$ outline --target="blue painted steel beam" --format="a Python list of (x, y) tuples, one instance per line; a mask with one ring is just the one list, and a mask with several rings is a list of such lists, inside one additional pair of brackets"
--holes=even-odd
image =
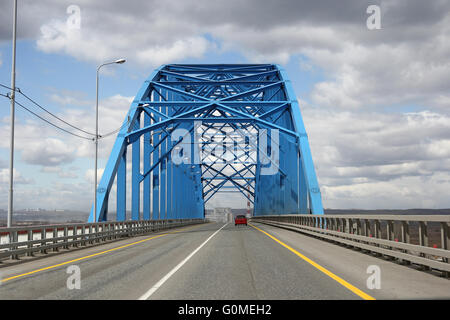
[[(117, 220), (125, 220), (127, 198), (131, 201), (131, 219), (159, 219), (204, 217), (205, 203), (215, 195), (230, 189), (240, 193), (253, 204), (255, 215), (274, 214), (306, 213), (323, 214), (321, 197), (308, 140), (295, 94), (285, 71), (277, 65), (267, 64), (176, 64), (160, 66), (143, 84), (132, 104), (115, 142), (97, 190), (98, 198), (98, 221), (106, 221), (108, 200), (113, 180), (117, 180)], [(131, 147), (131, 197), (126, 196), (127, 148)], [(141, 141), (143, 145), (143, 152), (141, 161)], [(141, 116), (144, 125), (141, 129)], [(177, 139), (171, 136), (178, 133)], [(143, 204), (141, 217), (141, 199)]]

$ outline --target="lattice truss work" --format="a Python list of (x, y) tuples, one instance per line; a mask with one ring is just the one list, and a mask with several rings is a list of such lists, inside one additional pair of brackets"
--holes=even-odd
[[(145, 81), (132, 104), (118, 135), (97, 189), (97, 221), (107, 221), (109, 196), (115, 179), (117, 188), (117, 221), (125, 220), (127, 207), (127, 165), (131, 165), (131, 216), (132, 220), (147, 219), (197, 218), (204, 217), (205, 204), (215, 195), (221, 192), (239, 192), (253, 204), (254, 215), (303, 213), (323, 214), (321, 197), (306, 133), (298, 104), (291, 85), (284, 70), (277, 65), (259, 64), (177, 65), (161, 66)], [(92, 209), (89, 221), (94, 221)], [(127, 158), (131, 153), (131, 161), (127, 162)]]

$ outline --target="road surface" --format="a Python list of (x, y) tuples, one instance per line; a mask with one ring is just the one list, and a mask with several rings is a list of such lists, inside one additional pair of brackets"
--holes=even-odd
[[(252, 300), (265, 299), (301, 300), (332, 299), (417, 299), (450, 298), (450, 280), (360, 252), (329, 243), (291, 231), (261, 224), (234, 227), (234, 224), (206, 223), (123, 240), (80, 250), (74, 250), (40, 259), (30, 260), (17, 265), (0, 267), (0, 299), (214, 299)], [(366, 271), (373, 265), (380, 267), (380, 289), (368, 288), (367, 280), (372, 274)], [(80, 271), (80, 289), (69, 289), (74, 283), (73, 265)]]

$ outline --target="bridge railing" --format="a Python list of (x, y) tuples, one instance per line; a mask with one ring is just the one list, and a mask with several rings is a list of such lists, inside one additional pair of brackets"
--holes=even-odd
[(444, 271), (447, 277), (450, 272), (450, 237), (449, 232), (450, 216), (446, 215), (313, 215), (276, 215), (252, 217), (251, 221), (263, 223), (296, 231), (325, 240), (359, 249), (394, 259), (398, 259), (400, 263), (420, 265), (424, 269), (433, 269)]
[(203, 223), (205, 219), (172, 219), (168, 220), (146, 220), (115, 222), (83, 223), (72, 224), (40, 225), (22, 227), (0, 228), (0, 261), (6, 259), (18, 259), (22, 255), (31, 256), (36, 253), (47, 254), (49, 250), (54, 251), (61, 249), (68, 249), (71, 247), (86, 246), (114, 240), (119, 238), (135, 236), (167, 229), (201, 223)]

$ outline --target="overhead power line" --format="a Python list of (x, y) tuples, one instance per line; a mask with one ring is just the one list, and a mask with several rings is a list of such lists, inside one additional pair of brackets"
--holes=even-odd
[[(53, 123), (37, 114), (26, 107), (20, 103), (16, 100), (15, 99), (15, 103), (25, 110), (27, 111), (36, 117), (49, 124), (54, 127), (67, 133), (76, 137), (92, 141), (95, 139), (93, 138), (87, 137), (76, 134), (61, 127)], [(7, 97), (5, 98), (11, 99), (11, 97), (0, 93), (0, 96)]]
[[(23, 96), (28, 100), (45, 112), (55, 118), (69, 126), (86, 134), (91, 135), (95, 137), (95, 134), (82, 129), (76, 126), (57, 116), (38, 103), (33, 99), (20, 90), (20, 88), (16, 88), (15, 92), (17, 92)], [(56, 125), (48, 120), (43, 118), (27, 108), (20, 104), (20, 106), (37, 117), (46, 122), (57, 128), (62, 130), (75, 136), (90, 140), (94, 140), (94, 138), (90, 138), (78, 135)], [(99, 135), (99, 139), (105, 138), (114, 134), (118, 132), (128, 124), (126, 123), (120, 127), (110, 132), (103, 135)], [(12, 90), (12, 88), (0, 83), (0, 86), (9, 90)], [(9, 95), (0, 94), (0, 95), (10, 99)], [(17, 100), (14, 101), (18, 104)]]
[[(55, 118), (69, 126), (84, 133), (94, 136), (96, 135), (94, 134), (84, 130), (62, 119), (51, 112), (42, 106), (23, 92), (19, 89), (21, 88), (16, 88), (16, 90), (14, 90), (23, 96), (42, 110), (44, 111)], [(12, 88), (2, 84), (0, 84), (0, 86), (6, 88), (10, 90), (12, 90)]]

